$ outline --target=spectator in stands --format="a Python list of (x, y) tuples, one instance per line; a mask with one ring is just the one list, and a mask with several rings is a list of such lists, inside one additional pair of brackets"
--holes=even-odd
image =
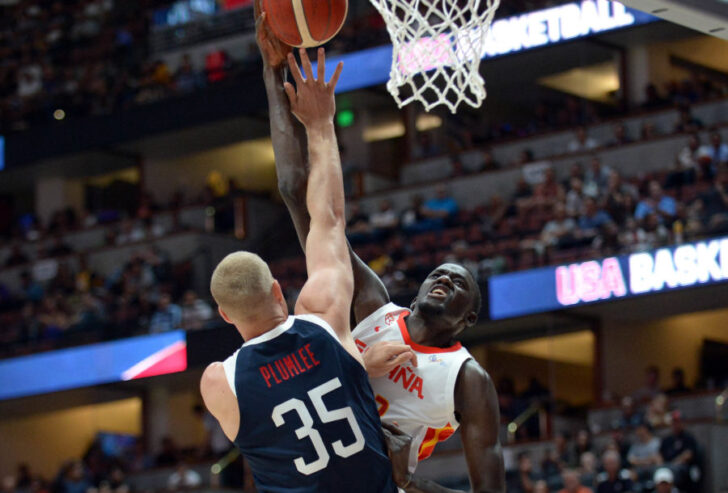
[(419, 134), (417, 143), (413, 151), (413, 159), (424, 159), (438, 156), (443, 154), (443, 150), (440, 146), (436, 144), (431, 133), (429, 132), (423, 132)]
[(576, 130), (574, 139), (569, 142), (567, 148), (567, 153), (573, 153), (589, 151), (599, 147), (599, 143), (593, 138), (588, 136), (586, 127), (580, 126)]
[(580, 481), (582, 485), (592, 487), (596, 484), (597, 470), (597, 460), (596, 456), (593, 452), (589, 451), (581, 454), (580, 459), (580, 466), (579, 470), (580, 474)]
[(550, 478), (560, 476), (562, 470), (563, 464), (559, 459), (558, 453), (555, 448), (551, 448), (547, 450), (541, 463), (541, 472), (542, 476), (546, 478)]
[(533, 162), (535, 160), (533, 151), (529, 148), (525, 148), (520, 151), (518, 156), (516, 160), (513, 165), (515, 167), (520, 167)]
[(121, 223), (119, 232), (116, 238), (116, 244), (120, 245), (139, 242), (145, 239), (145, 234), (141, 224), (126, 217)]
[(566, 206), (562, 203), (557, 203), (554, 207), (554, 218), (547, 223), (542, 230), (541, 235), (541, 241), (545, 248), (552, 247), (565, 248), (574, 243), (575, 235), (577, 229), (577, 225), (573, 218), (567, 216)]
[(628, 462), (635, 468), (640, 479), (644, 479), (651, 476), (654, 470), (655, 466), (659, 466), (662, 462), (660, 454), (660, 439), (654, 436), (651, 426), (648, 423), (644, 422), (639, 425), (635, 431), (637, 441), (631, 445), (628, 455)]
[(76, 461), (71, 464), (64, 476), (62, 480), (62, 485), (64, 493), (86, 493), (87, 489), (91, 487), (91, 485), (86, 476), (83, 463), (80, 461)]
[(200, 487), (202, 483), (202, 478), (197, 472), (189, 468), (188, 465), (183, 462), (178, 465), (174, 473), (172, 473), (168, 479), (167, 484), (168, 488), (172, 491), (190, 490), (195, 489)]
[(360, 242), (367, 238), (371, 231), (368, 215), (362, 211), (358, 202), (351, 202), (349, 205), (347, 224), (347, 231), (350, 241), (355, 243)]
[(47, 253), (49, 257), (58, 257), (68, 255), (73, 253), (73, 249), (69, 245), (64, 242), (63, 237), (58, 233), (54, 238), (52, 244), (48, 250)]
[(723, 142), (721, 134), (717, 130), (710, 133), (710, 144), (701, 147), (699, 151), (700, 156), (703, 156), (710, 160), (713, 168), (716, 169), (723, 165), (728, 164), (728, 144)]
[(185, 94), (193, 92), (200, 87), (200, 80), (192, 65), (191, 59), (189, 54), (184, 54), (181, 61), (180, 65), (177, 70), (174, 77), (174, 82), (177, 92)]
[(526, 452), (520, 452), (517, 457), (518, 467), (516, 471), (509, 475), (508, 488), (507, 487), (509, 493), (533, 493), (534, 489), (534, 482), (538, 479), (538, 475), (534, 472), (531, 456), (529, 452), (525, 451)]
[(645, 100), (642, 104), (642, 107), (646, 109), (653, 109), (662, 107), (669, 104), (669, 100), (661, 96), (655, 84), (651, 83), (645, 87)]
[(693, 435), (686, 431), (680, 411), (674, 411), (672, 414), (671, 433), (663, 438), (659, 451), (663, 463), (671, 470), (674, 475), (676, 485), (682, 489), (687, 489), (690, 485), (691, 480), (690, 473), (690, 467), (696, 464), (698, 448), (697, 442)]
[(161, 450), (155, 459), (155, 465), (158, 467), (168, 467), (176, 465), (179, 463), (180, 455), (178, 448), (173, 439), (169, 436), (162, 437), (161, 446)]
[(566, 195), (566, 201), (565, 205), (567, 214), (572, 217), (577, 217), (583, 209), (584, 205), (583, 180), (577, 177), (572, 177), (569, 184), (569, 189)]
[(682, 169), (697, 169), (701, 146), (699, 134), (695, 133), (691, 134), (685, 147), (680, 150), (677, 156), (677, 160), (681, 165)]
[(447, 188), (443, 185), (439, 185), (436, 189), (435, 193), (435, 197), (428, 200), (423, 204), (422, 213), (429, 221), (431, 229), (436, 229), (444, 226), (458, 213), (458, 206), (456, 201), (448, 192)]
[(685, 374), (683, 369), (679, 367), (675, 367), (671, 374), (672, 383), (671, 387), (664, 392), (669, 396), (688, 393), (692, 390), (686, 385), (685, 380)]
[(412, 196), (410, 205), (402, 212), (400, 222), (402, 228), (405, 232), (412, 233), (417, 232), (421, 230), (420, 225), (425, 219), (423, 212), (423, 199), (421, 195), (417, 194)]
[(621, 469), (621, 459), (619, 453), (613, 450), (607, 450), (602, 457), (602, 463), (604, 471), (597, 476), (597, 482), (596, 493), (627, 493), (633, 491), (633, 485), (629, 471)]
[(199, 329), (203, 328), (206, 322), (212, 318), (213, 312), (209, 304), (205, 301), (199, 298), (193, 290), (187, 290), (183, 296), (181, 322), (181, 328), (186, 330), (193, 329)]
[(584, 194), (593, 198), (597, 198), (607, 189), (612, 171), (610, 167), (603, 165), (599, 157), (593, 156), (590, 162), (590, 166), (586, 171), (584, 181)]
[(516, 398), (515, 385), (513, 379), (507, 376), (502, 376), (498, 381), (497, 385), (499, 405), (501, 416), (501, 421), (504, 423), (508, 423), (516, 417)]
[(654, 365), (650, 365), (645, 370), (645, 382), (644, 386), (636, 391), (632, 396), (636, 404), (642, 404), (648, 402), (661, 393), (659, 368)]
[(565, 192), (562, 186), (556, 179), (555, 173), (553, 167), (547, 167), (544, 172), (544, 177), (542, 182), (537, 184), (534, 188), (533, 201), (536, 206), (545, 206), (548, 210), (552, 207), (554, 203), (565, 200)]
[(724, 169), (719, 172), (710, 189), (699, 196), (694, 205), (695, 211), (700, 217), (703, 223), (709, 232), (718, 233), (728, 230), (728, 169)]
[(394, 209), (390, 200), (386, 199), (379, 202), (379, 211), (372, 213), (369, 219), (369, 223), (372, 229), (381, 236), (389, 236), (399, 225), (399, 219)]
[(642, 141), (647, 141), (652, 140), (659, 136), (659, 132), (657, 128), (653, 122), (649, 121), (644, 121), (641, 127), (640, 133), (640, 137)]
[(613, 137), (608, 146), (619, 146), (628, 144), (633, 142), (633, 139), (629, 136), (625, 123), (620, 121), (613, 126)]
[(665, 426), (670, 424), (670, 416), (667, 409), (668, 401), (667, 397), (664, 393), (660, 393), (651, 400), (648, 406), (645, 419), (653, 428)]
[(157, 309), (152, 316), (149, 329), (150, 333), (159, 333), (174, 330), (180, 328), (182, 320), (182, 309), (177, 305), (172, 303), (171, 295), (165, 293), (160, 296)]
[(4, 262), (5, 267), (12, 267), (24, 264), (30, 261), (29, 257), (23, 252), (19, 243), (13, 243), (10, 252), (8, 256)]
[(580, 480), (579, 474), (576, 470), (572, 469), (566, 469), (562, 474), (562, 479), (564, 487), (559, 493), (592, 493), (591, 489), (585, 486), (581, 485)]
[(666, 226), (660, 222), (660, 219), (657, 214), (653, 212), (648, 214), (644, 219), (642, 228), (645, 236), (645, 245), (647, 250), (666, 245), (669, 243), (670, 233)]
[(484, 171), (492, 171), (497, 170), (501, 168), (501, 164), (497, 161), (495, 159), (491, 151), (489, 150), (484, 150), (481, 154), (481, 161), (475, 171), (477, 172)]
[(549, 493), (549, 489), (548, 484), (545, 480), (539, 480), (534, 483), (534, 486), (533, 493)]
[(573, 451), (573, 456), (578, 460), (580, 465), (582, 454), (589, 452), (593, 452), (593, 446), (590, 432), (586, 429), (580, 429), (577, 433), (575, 439)]
[(578, 458), (575, 457), (573, 448), (569, 445), (569, 435), (565, 432), (557, 432), (554, 437), (554, 444), (559, 463), (562, 468), (566, 466), (573, 467), (576, 465)]
[(581, 236), (587, 238), (593, 238), (598, 234), (600, 229), (613, 220), (604, 210), (599, 208), (595, 199), (591, 197), (586, 197), (584, 204), (584, 211), (579, 219), (578, 224)]
[(638, 195), (637, 189), (633, 185), (623, 182), (621, 177), (617, 171), (612, 170), (609, 176), (606, 189), (601, 198), (601, 205), (619, 226), (624, 226), (626, 218), (634, 216), (634, 207), (635, 199)]
[(684, 106), (680, 108), (678, 119), (675, 124), (674, 129), (674, 133), (694, 133), (699, 131), (703, 128), (703, 124), (700, 120), (693, 116), (689, 106)]
[(655, 485), (655, 493), (678, 493), (674, 486), (674, 477), (672, 472), (667, 468), (661, 468), (656, 470), (653, 477), (653, 481)]
[(637, 205), (635, 212), (635, 217), (638, 221), (642, 221), (649, 213), (656, 213), (661, 223), (671, 224), (677, 212), (677, 205), (675, 199), (665, 194), (660, 184), (656, 180), (652, 180), (649, 184), (649, 196), (641, 200)]

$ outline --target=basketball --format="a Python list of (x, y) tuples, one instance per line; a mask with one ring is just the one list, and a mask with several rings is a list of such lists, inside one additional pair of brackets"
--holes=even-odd
[(347, 16), (348, 8), (348, 0), (262, 0), (262, 10), (266, 12), (268, 25), (276, 36), (283, 42), (291, 46), (308, 48), (322, 45), (334, 37), (342, 27)]

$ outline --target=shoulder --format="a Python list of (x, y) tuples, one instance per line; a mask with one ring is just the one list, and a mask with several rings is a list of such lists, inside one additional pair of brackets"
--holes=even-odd
[(455, 389), (455, 401), (456, 409), (461, 413), (470, 411), (475, 412), (479, 412), (485, 407), (497, 406), (497, 396), (494, 384), (491, 377), (485, 369), (473, 359), (468, 359), (461, 367), (457, 379)]
[(213, 399), (214, 395), (220, 392), (220, 387), (223, 385), (227, 385), (223, 362), (213, 362), (205, 369), (202, 375), (200, 385), (200, 390), (203, 397), (207, 404), (208, 398)]

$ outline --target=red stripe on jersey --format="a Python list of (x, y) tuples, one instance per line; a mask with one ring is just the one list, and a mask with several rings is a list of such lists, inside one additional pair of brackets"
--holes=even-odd
[(411, 340), (406, 324), (405, 317), (409, 315), (409, 311), (403, 311), (400, 315), (397, 321), (401, 332), (402, 337), (405, 343), (411, 347), (416, 351), (422, 353), (435, 353), (452, 352), (457, 351), (463, 347), (459, 341), (454, 345), (447, 348), (443, 348), (431, 347), (417, 344)]

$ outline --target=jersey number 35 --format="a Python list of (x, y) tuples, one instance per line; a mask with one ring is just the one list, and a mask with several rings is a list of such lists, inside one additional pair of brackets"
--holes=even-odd
[[(313, 427), (314, 421), (304, 402), (300, 399), (292, 398), (276, 406), (272, 412), (272, 419), (277, 428), (285, 424), (284, 415), (289, 412), (294, 411), (298, 414), (303, 426), (294, 431), (299, 440), (307, 438), (311, 441), (317, 455), (317, 459), (307, 464), (301, 456), (294, 460), (295, 468), (304, 475), (309, 475), (326, 468), (330, 460), (330, 456), (319, 432)], [(327, 409), (323, 401), (323, 396), (342, 386), (339, 378), (334, 378), (316, 387), (308, 392), (308, 396), (318, 416), (323, 423), (328, 423), (346, 419), (356, 440), (352, 443), (345, 446), (341, 440), (334, 441), (331, 446), (336, 454), (343, 458), (347, 458), (363, 450), (365, 445), (364, 439), (351, 407), (347, 407), (331, 410)]]

